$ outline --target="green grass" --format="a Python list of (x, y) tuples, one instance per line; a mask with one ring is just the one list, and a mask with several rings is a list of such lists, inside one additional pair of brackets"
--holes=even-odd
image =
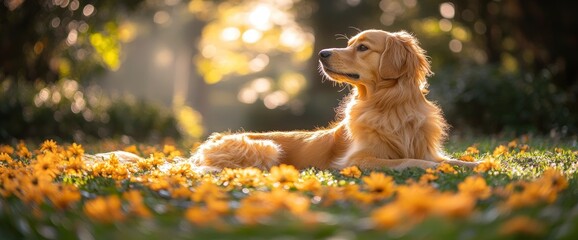
[[(26, 201), (25, 196), (32, 194), (25, 186), (25, 177), (19, 179), (20, 187), (10, 193), (7, 186), (12, 183), (9, 174), (19, 168), (25, 176), (33, 177), (39, 172), (33, 168), (46, 151), (40, 147), (29, 157), (18, 157), (16, 145), (13, 153), (7, 154), (14, 162), (0, 161), (0, 187), (4, 194), (0, 201), (0, 239), (193, 239), (270, 238), (307, 239), (333, 238), (352, 239), (414, 239), (418, 238), (437, 239), (577, 239), (578, 234), (578, 180), (576, 171), (578, 154), (575, 140), (562, 141), (545, 138), (518, 139), (515, 144), (508, 139), (500, 140), (493, 138), (473, 138), (450, 142), (446, 148), (452, 157), (458, 158), (464, 155), (468, 146), (475, 145), (480, 153), (470, 155), (479, 160), (493, 159), (500, 163), (501, 169), (481, 172), (458, 168), (456, 173), (435, 172), (437, 179), (423, 186), (434, 190), (431, 197), (424, 197), (415, 200), (439, 201), (438, 195), (460, 193), (459, 185), (472, 176), (481, 176), (491, 189), (491, 196), (476, 200), (474, 208), (457, 217), (434, 214), (432, 209), (404, 214), (407, 218), (388, 228), (379, 227), (372, 218), (381, 207), (396, 203), (399, 193), (366, 203), (356, 198), (356, 193), (373, 194), (364, 179), (372, 173), (364, 169), (360, 178), (343, 176), (339, 171), (308, 169), (300, 171), (297, 179), (282, 183), (285, 188), (279, 186), (274, 173), (263, 172), (253, 178), (261, 182), (249, 184), (234, 181), (248, 180), (237, 175), (229, 179), (223, 173), (199, 174), (188, 171), (174, 171), (159, 178), (152, 177), (156, 167), (131, 171), (130, 178), (120, 178), (115, 175), (107, 175), (93, 168), (82, 169), (84, 174), (73, 176), (63, 172), (69, 167), (66, 155), (68, 145), (59, 146), (53, 161), (60, 161), (60, 172), (50, 181), (57, 186), (73, 185), (80, 195), (79, 199), (62, 209), (57, 208), (47, 192), (39, 202)], [(567, 187), (559, 190), (542, 189), (555, 194), (553, 201), (526, 199), (532, 203), (520, 207), (504, 208), (505, 204), (513, 194), (505, 195), (501, 193), (508, 185), (521, 182), (538, 187), (543, 172), (550, 168), (556, 169), (564, 175), (568, 183)], [(121, 219), (101, 222), (85, 212), (87, 203), (107, 196), (117, 196), (123, 205), (117, 210), (125, 217)], [(244, 201), (259, 193), (268, 193), (261, 203), (263, 208), (286, 200), (272, 212), (252, 223), (239, 218), (240, 208), (247, 208)], [(191, 221), (185, 214), (191, 208), (207, 209), (212, 197), (227, 202), (227, 212), (218, 214), (216, 221), (209, 221), (209, 213), (206, 223)], [(427, 171), (419, 169), (396, 171), (385, 169), (378, 172), (392, 177), (397, 187), (410, 186), (412, 181), (417, 182)], [(131, 212), (134, 207), (122, 194), (129, 191), (138, 191), (142, 196), (142, 203), (152, 217), (143, 217)], [(192, 195), (201, 191), (201, 182), (209, 182), (225, 196), (214, 194), (204, 195), (200, 201), (193, 200)], [(529, 224), (510, 233), (505, 232), (516, 218), (529, 220)], [(309, 179), (320, 183), (319, 190), (304, 190), (300, 184)], [(290, 209), (301, 199), (307, 200), (305, 213)], [(327, 191), (340, 189), (337, 199), (329, 203)], [(170, 184), (166, 187), (155, 187), (163, 178), (181, 182)], [(185, 188), (185, 197), (177, 197), (173, 192), (179, 184)], [(154, 149), (139, 147), (140, 154), (150, 151), (165, 155), (160, 147)], [(500, 154), (493, 152), (501, 144), (508, 150)], [(346, 189), (354, 184), (360, 188), (355, 191)], [(290, 176), (290, 169), (280, 175)], [(280, 192), (276, 200), (274, 188)], [(513, 191), (519, 193), (530, 187)]]

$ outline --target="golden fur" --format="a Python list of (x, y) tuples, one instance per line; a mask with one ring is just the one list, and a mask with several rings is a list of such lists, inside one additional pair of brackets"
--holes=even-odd
[(279, 164), (289, 164), (301, 169), (309, 167), (338, 169), (350, 166), (371, 169), (391, 168), (400, 169), (409, 167), (434, 168), (442, 161), (457, 165), (472, 167), (477, 164), (450, 159), (443, 154), (441, 147), (446, 134), (447, 125), (438, 106), (425, 98), (426, 77), (431, 74), (430, 65), (424, 51), (413, 36), (403, 31), (393, 33), (377, 30), (368, 30), (360, 33), (349, 40), (347, 47), (322, 50), (319, 54), (321, 71), (331, 80), (352, 85), (352, 91), (341, 111), (340, 121), (325, 129), (310, 131), (223, 134), (219, 133), (214, 134), (196, 150), (190, 159), (196, 167), (216, 170), (227, 168), (252, 167), (266, 169)]

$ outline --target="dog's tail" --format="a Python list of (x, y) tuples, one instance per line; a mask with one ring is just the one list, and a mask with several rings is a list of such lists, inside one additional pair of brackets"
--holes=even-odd
[(214, 134), (194, 152), (190, 159), (195, 168), (211, 171), (217, 171), (226, 168), (237, 168), (254, 167), (262, 169), (267, 169), (278, 164), (280, 160), (282, 152), (281, 147), (272, 140), (258, 139), (252, 139), (245, 135), (239, 134), (228, 135), (220, 134)]
[[(173, 159), (173, 163), (177, 162), (180, 164), (190, 164), (193, 171), (198, 172), (204, 172), (219, 171), (225, 168), (239, 168), (254, 167), (262, 169), (267, 169), (279, 164), (282, 153), (281, 147), (272, 140), (258, 139), (252, 139), (245, 135), (239, 134), (228, 135), (224, 134), (213, 134), (207, 141), (198, 147), (189, 159), (180, 157)], [(116, 151), (112, 152), (93, 154), (84, 154), (83, 159), (87, 164), (92, 165), (102, 161), (107, 161), (114, 157), (121, 163), (136, 163), (145, 159), (137, 155), (123, 151)], [(166, 163), (159, 167), (163, 171), (170, 167), (171, 163), (165, 162)]]

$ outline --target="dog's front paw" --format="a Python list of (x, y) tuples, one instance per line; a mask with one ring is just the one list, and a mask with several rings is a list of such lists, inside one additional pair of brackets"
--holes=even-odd
[(462, 161), (462, 165), (461, 166), (465, 167), (472, 168), (472, 169), (478, 166), (481, 162), (468, 162)]
[(470, 162), (458, 160), (452, 159), (448, 159), (441, 162), (443, 163), (447, 163), (451, 165), (463, 167), (472, 168), (472, 169), (479, 165), (482, 162)]

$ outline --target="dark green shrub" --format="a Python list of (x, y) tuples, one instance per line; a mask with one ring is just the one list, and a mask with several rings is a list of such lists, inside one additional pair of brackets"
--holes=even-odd
[(525, 133), (529, 132), (544, 133), (555, 132), (564, 135), (577, 133), (578, 113), (578, 106), (571, 90), (559, 88), (552, 83), (551, 76), (547, 70), (538, 75), (507, 74), (500, 71), (497, 67), (491, 66), (462, 67), (459, 71), (439, 71), (431, 81), (431, 99), (439, 99), (448, 120), (455, 128), (472, 130), (476, 132), (485, 133), (511, 132), (516, 133)]
[(157, 141), (167, 137), (179, 139), (181, 135), (177, 128), (177, 122), (171, 110), (130, 96), (112, 96), (106, 93), (99, 87), (93, 85), (86, 87), (79, 86), (77, 82), (72, 80), (62, 80), (55, 84), (18, 82), (7, 80), (3, 80), (0, 85), (0, 142), (5, 142), (17, 139), (39, 139), (52, 138), (67, 141), (83, 142), (90, 139), (130, 137), (138, 141)]

